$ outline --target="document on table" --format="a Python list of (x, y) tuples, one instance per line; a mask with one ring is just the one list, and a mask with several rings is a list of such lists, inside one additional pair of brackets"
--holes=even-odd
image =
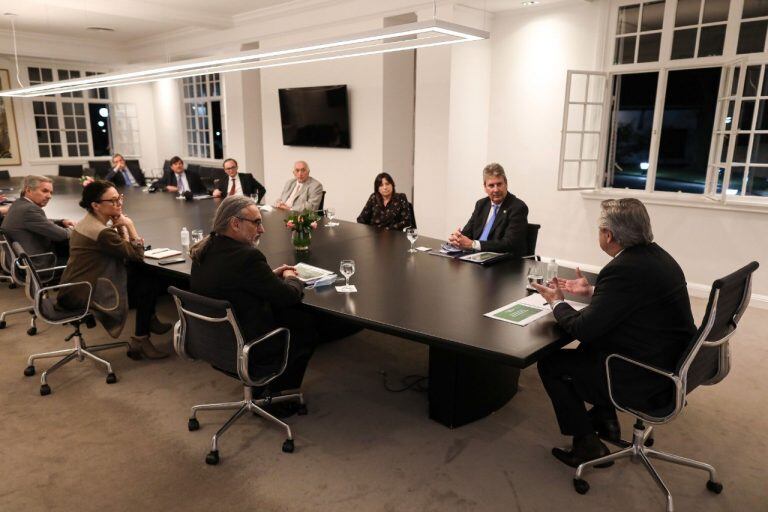
[(307, 284), (311, 284), (314, 282), (330, 276), (334, 274), (333, 272), (317, 267), (312, 266), (304, 263), (299, 263), (295, 266), (298, 279)]
[[(488, 317), (521, 326), (527, 325), (552, 313), (548, 304), (541, 295), (535, 293), (501, 307), (484, 315)], [(586, 306), (586, 304), (570, 301), (565, 301), (575, 309), (579, 310)]]
[(176, 250), (167, 248), (156, 248), (144, 252), (144, 256), (148, 258), (157, 259), (161, 259), (173, 256), (182, 255), (181, 251)]

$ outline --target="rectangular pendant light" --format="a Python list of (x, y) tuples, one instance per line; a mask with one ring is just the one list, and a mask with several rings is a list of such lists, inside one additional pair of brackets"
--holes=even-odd
[(176, 62), (172, 64), (139, 67), (64, 81), (48, 82), (23, 88), (0, 91), (0, 96), (31, 97), (107, 87), (112, 87), (149, 82), (169, 78), (178, 78), (201, 75), (324, 61), (481, 40), (489, 37), (489, 32), (438, 20), (398, 25), (343, 37), (276, 49), (259, 50), (231, 55), (210, 57)]

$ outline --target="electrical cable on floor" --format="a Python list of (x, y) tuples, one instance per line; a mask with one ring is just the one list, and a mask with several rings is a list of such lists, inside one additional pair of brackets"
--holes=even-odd
[(384, 388), (388, 391), (397, 393), (409, 390), (420, 392), (428, 392), (428, 377), (419, 375), (410, 375), (406, 376), (401, 379), (401, 387), (399, 388), (390, 387), (387, 380), (387, 375), (385, 371), (381, 371), (379, 372), (382, 377)]

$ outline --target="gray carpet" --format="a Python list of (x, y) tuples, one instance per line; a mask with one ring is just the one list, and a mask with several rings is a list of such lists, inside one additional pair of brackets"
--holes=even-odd
[[(26, 336), (27, 316), (9, 316), (7, 329), (0, 331), (0, 376), (2, 421), (0, 425), (0, 511), (82, 510), (135, 511), (173, 510), (346, 511), (522, 511), (665, 510), (662, 495), (642, 467), (625, 460), (610, 468), (587, 473), (592, 489), (586, 496), (577, 495), (571, 486), (572, 471), (551, 457), (549, 448), (566, 441), (558, 432), (553, 413), (534, 368), (522, 371), (518, 396), (491, 417), (452, 431), (427, 419), (426, 394), (412, 391), (390, 393), (383, 388), (381, 370), (394, 386), (405, 375), (426, 373), (427, 347), (369, 330), (319, 348), (304, 381), (310, 414), (288, 419), (296, 434), (296, 453), (282, 454), (283, 433), (255, 417), (245, 417), (221, 439), (221, 465), (212, 468), (203, 462), (213, 433), (229, 417), (227, 412), (200, 413), (201, 430), (187, 432), (188, 409), (193, 404), (240, 399), (239, 383), (202, 364), (171, 358), (160, 361), (131, 361), (122, 350), (101, 353), (112, 362), (120, 382), (107, 386), (102, 371), (90, 362), (72, 363), (51, 376), (52, 396), (39, 396), (39, 373), (51, 364), (50, 360), (38, 363), (38, 376), (29, 379), (22, 374), (29, 353), (65, 348), (66, 328), (40, 324), (37, 337)], [(705, 490), (706, 473), (659, 463), (657, 467), (671, 489), (679, 511), (768, 511), (766, 418), (768, 350), (765, 333), (768, 311), (749, 309), (735, 341), (733, 373), (720, 385), (695, 391), (689, 398), (689, 407), (673, 424), (658, 428), (656, 448), (708, 461), (717, 468), (726, 490), (719, 497)], [(1, 286), (0, 307), (6, 309), (24, 304), (23, 292)], [(101, 327), (86, 331), (86, 340), (92, 344), (108, 341)], [(161, 317), (172, 319), (173, 308), (167, 299), (161, 305)], [(158, 344), (170, 351), (170, 334), (157, 338)], [(631, 433), (631, 418), (621, 416), (624, 433)], [(699, 319), (705, 303), (696, 300), (694, 305)]]

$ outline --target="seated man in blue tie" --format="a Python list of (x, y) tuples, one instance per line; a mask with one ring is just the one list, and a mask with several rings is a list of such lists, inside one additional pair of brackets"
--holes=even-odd
[(152, 186), (168, 192), (178, 193), (180, 195), (190, 191), (194, 194), (204, 194), (207, 192), (206, 188), (198, 174), (189, 170), (185, 169), (183, 160), (179, 156), (174, 156), (170, 161), (170, 166), (171, 170), (165, 172), (160, 180)]
[(464, 250), (487, 251), (512, 254), (516, 257), (525, 256), (527, 244), (527, 220), (528, 208), (524, 202), (509, 192), (507, 188), (507, 179), (503, 167), (497, 163), (490, 163), (483, 170), (483, 182), (487, 197), (477, 201), (471, 217), (463, 229), (457, 230), (449, 236), (448, 242)]
[(126, 164), (124, 157), (120, 154), (115, 154), (112, 159), (113, 166), (104, 179), (111, 182), (118, 186), (141, 187), (146, 185), (145, 177), (141, 169), (130, 169)]

